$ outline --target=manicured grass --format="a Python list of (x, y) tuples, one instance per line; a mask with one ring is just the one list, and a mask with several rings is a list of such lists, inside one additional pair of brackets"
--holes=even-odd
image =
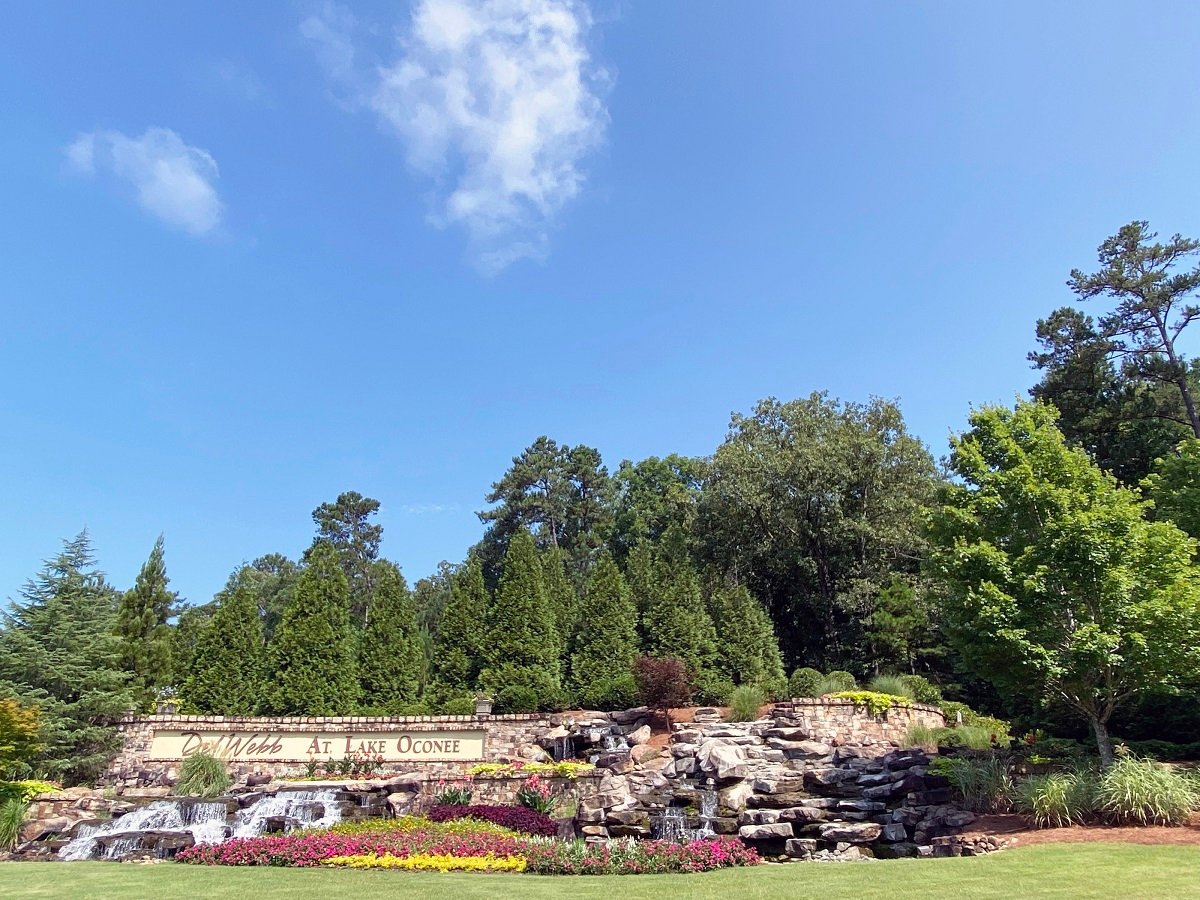
[(889, 861), (873, 863), (772, 865), (685, 876), (574, 877), (442, 875), (379, 871), (199, 867), (176, 864), (136, 865), (101, 863), (0, 863), (0, 896), (7, 898), (121, 898), (125, 900), (175, 900), (190, 897), (266, 900), (343, 896), (363, 900), (454, 896), (457, 900), (519, 896), (526, 898), (660, 898), (664, 896), (728, 900), (732, 897), (828, 900), (878, 898), (893, 900), (967, 900), (971, 898), (1123, 898), (1127, 900), (1170, 898), (1200, 898), (1200, 847), (1089, 843), (1048, 845), (1009, 851), (982, 858)]

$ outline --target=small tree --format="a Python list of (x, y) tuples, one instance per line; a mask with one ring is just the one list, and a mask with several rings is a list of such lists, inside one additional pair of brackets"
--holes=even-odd
[(375, 564), (374, 588), (369, 611), (369, 620), (362, 639), (358, 669), (362, 698), (368, 706), (381, 706), (393, 711), (415, 701), (419, 692), (423, 653), (417, 632), (415, 608), (403, 577), (395, 564), (384, 561)]
[(42, 748), (39, 740), (40, 728), (40, 712), (37, 707), (23, 704), (14, 698), (0, 698), (0, 779), (17, 779), (25, 776), (30, 770), (30, 762)]
[(634, 662), (634, 673), (642, 703), (651, 709), (660, 712), (669, 730), (671, 724), (670, 709), (687, 706), (691, 702), (694, 692), (691, 676), (686, 665), (681, 660), (641, 655)]
[(1107, 726), (1114, 709), (1146, 688), (1174, 685), (1200, 668), (1200, 601), (1191, 564), (1194, 542), (1171, 523), (1146, 521), (1147, 503), (1096, 467), (1083, 451), (1068, 447), (1054, 423), (1054, 410), (1037, 403), (1020, 403), (1015, 410), (987, 406), (971, 414), (971, 431), (952, 439), (951, 467), (961, 481), (945, 487), (942, 507), (933, 515), (931, 571), (945, 583), (944, 613), (964, 664), (1005, 691), (1064, 703), (1091, 724), (1103, 765), (1111, 765), (1114, 756)]

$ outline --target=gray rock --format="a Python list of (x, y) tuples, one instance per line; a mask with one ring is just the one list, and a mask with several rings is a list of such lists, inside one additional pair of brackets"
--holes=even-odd
[(781, 811), (777, 810), (761, 809), (747, 809), (742, 812), (738, 819), (738, 825), (751, 825), (774, 824), (780, 820)]
[(860, 823), (831, 823), (820, 827), (820, 836), (823, 840), (843, 842), (853, 844), (869, 843), (875, 840), (880, 836), (883, 826), (877, 823), (869, 822)]
[(650, 740), (652, 733), (649, 725), (644, 725), (627, 734), (627, 739), (629, 744), (634, 746), (646, 744)]
[(879, 839), (889, 843), (906, 841), (907, 837), (907, 832), (904, 826), (898, 823), (891, 823), (883, 826)]
[(738, 831), (739, 838), (749, 840), (775, 840), (793, 838), (794, 834), (791, 824), (785, 823), (774, 823), (776, 824), (750, 825), (741, 826)]
[(798, 806), (784, 809), (779, 812), (779, 819), (783, 821), (804, 824), (823, 821), (828, 818), (826, 811), (808, 806)]
[(701, 744), (696, 754), (701, 770), (721, 780), (744, 777), (750, 772), (744, 752), (740, 746), (721, 743), (717, 740), (709, 740)]

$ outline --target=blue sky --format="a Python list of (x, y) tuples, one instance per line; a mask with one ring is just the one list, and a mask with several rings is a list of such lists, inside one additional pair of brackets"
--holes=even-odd
[(311, 509), (350, 488), (383, 501), (384, 550), (414, 580), (464, 553), (482, 531), (473, 511), (513, 456), (540, 434), (599, 447), (608, 463), (670, 452), (710, 454), (730, 419), (769, 394), (788, 399), (822, 388), (843, 399), (898, 398), (910, 425), (940, 455), (974, 402), (1010, 401), (1033, 381), (1026, 362), (1036, 319), (1071, 298), (1063, 283), (1072, 266), (1089, 267), (1101, 240), (1131, 218), (1146, 218), (1162, 232), (1200, 235), (1196, 163), (1200, 155), (1200, 6), (1182, 3), (843, 4), (606, 2), (425, 0), (414, 4), (229, 3), (9, 4), (0, 38), (0, 255), (3, 504), (0, 596), (13, 596), (63, 540), (86, 525), (112, 581), (127, 587), (161, 530), (174, 586), (192, 601), (207, 601), (237, 563), (274, 550), (296, 556), (311, 540)]

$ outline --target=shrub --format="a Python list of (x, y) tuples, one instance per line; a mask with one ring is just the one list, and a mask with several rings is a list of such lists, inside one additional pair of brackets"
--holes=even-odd
[(712, 840), (693, 841), (683, 844), (664, 841), (637, 841), (590, 844), (582, 840), (549, 842), (532, 844), (526, 848), (527, 872), (546, 875), (608, 875), (686, 873), (701, 872), (723, 867), (756, 865), (759, 861), (757, 853), (732, 837), (722, 837)]
[(634, 673), (642, 703), (652, 709), (665, 712), (673, 707), (685, 706), (691, 701), (694, 691), (690, 675), (685, 664), (680, 660), (668, 657), (664, 658), (642, 655), (635, 660)]
[(1200, 760), (1200, 742), (1182, 743), (1177, 743), (1161, 740), (1146, 740), (1142, 741), (1130, 741), (1126, 743), (1130, 751), (1138, 757), (1149, 757), (1162, 761), (1195, 761)]
[(440, 705), (440, 715), (455, 716), (470, 716), (474, 714), (475, 706), (474, 700), (471, 697), (463, 696), (451, 698)]
[(935, 729), (935, 735), (938, 746), (950, 748), (963, 748), (975, 750), (984, 750), (995, 749), (997, 744), (993, 742), (993, 732), (977, 726), (962, 725), (957, 727)]
[(27, 803), (39, 794), (54, 792), (60, 790), (59, 786), (49, 782), (37, 780), (26, 780), (22, 781), (0, 781), (0, 804), (12, 800), (18, 800), (23, 803)]
[(428, 816), (432, 822), (443, 822), (463, 818), (477, 819), (530, 835), (551, 836), (557, 835), (557, 826), (549, 816), (523, 806), (493, 805), (440, 805), (432, 807)]
[(529, 713), (537, 711), (539, 703), (539, 694), (533, 687), (521, 684), (510, 684), (501, 689), (496, 695), (496, 706), (497, 712), (506, 714), (515, 713)]
[(176, 793), (185, 796), (205, 798), (212, 798), (224, 794), (229, 788), (232, 782), (224, 761), (206, 751), (198, 751), (186, 757), (180, 765), (179, 776), (175, 786)]
[(905, 702), (907, 698), (870, 691), (856, 690), (848, 690), (827, 694), (832, 699), (842, 699), (851, 701), (857, 706), (865, 707), (873, 715), (881, 715), (896, 704)]
[(593, 773), (597, 767), (593, 764), (566, 760), (550, 763), (528, 762), (521, 759), (506, 763), (483, 763), (473, 766), (469, 771), (469, 775), (498, 778), (507, 778), (525, 775), (538, 775), (572, 779), (584, 774)]
[(1096, 789), (1096, 810), (1106, 821), (1115, 824), (1151, 824), (1182, 825), (1200, 800), (1195, 783), (1170, 766), (1151, 760), (1140, 759), (1127, 754), (1122, 756), (1106, 771), (1101, 774)]
[(902, 679), (907, 689), (903, 692), (915, 701), (920, 703), (936, 705), (942, 701), (940, 688), (923, 676), (917, 675), (903, 675)]
[(757, 720), (759, 716), (759, 711), (765, 700), (762, 689), (755, 685), (743, 685), (733, 689), (728, 698), (729, 713), (728, 720), (735, 722), (745, 722)]
[(817, 687), (819, 697), (830, 693), (857, 690), (857, 683), (853, 675), (848, 672), (837, 670), (824, 675)]
[(959, 796), (964, 808), (974, 812), (994, 813), (1004, 812), (1010, 809), (1013, 791), (1013, 783), (1007, 762), (995, 756), (982, 758), (968, 758), (964, 757), (942, 758), (935, 760), (931, 768), (935, 773), (944, 775)]
[(766, 700), (776, 700), (787, 699), (789, 692), (789, 680), (785, 677), (781, 675), (775, 677), (765, 677), (756, 683), (762, 691)]
[(1090, 778), (1080, 773), (1061, 772), (1044, 775), (1033, 775), (1017, 786), (1013, 794), (1013, 806), (1016, 811), (1028, 818), (1039, 828), (1065, 827), (1071, 824), (1084, 822), (1092, 812), (1094, 784)]
[(28, 808), (27, 803), (21, 800), (11, 799), (0, 804), (0, 851), (12, 851), (20, 840), (21, 827)]
[(975, 727), (987, 732), (988, 736), (987, 746), (992, 743), (991, 736), (995, 735), (997, 743), (1006, 747), (1011, 741), (1011, 727), (1009, 722), (1001, 719), (980, 714), (970, 708), (967, 704), (955, 701), (947, 701), (943, 700), (937, 704), (944, 714), (949, 727), (953, 728), (957, 725), (960, 712), (962, 720), (962, 726)]
[(625, 710), (637, 704), (639, 695), (637, 683), (632, 673), (621, 673), (621, 674), (595, 681), (580, 690), (577, 699), (581, 707), (603, 710)]
[(552, 814), (557, 804), (557, 799), (553, 794), (551, 786), (537, 775), (531, 775), (519, 788), (516, 793), (516, 799), (520, 805), (544, 814), (548, 816)]
[(796, 698), (815, 698), (821, 695), (820, 689), (824, 676), (818, 670), (807, 667), (800, 667), (793, 672), (788, 686), (791, 697)]
[(914, 699), (909, 692), (908, 685), (902, 676), (891, 674), (882, 674), (874, 677), (868, 685), (868, 689), (873, 692), (891, 695), (908, 699)]
[(717, 672), (710, 670), (703, 670), (694, 678), (694, 693), (692, 701), (699, 704), (720, 705), (725, 704), (735, 687), (731, 679)]

